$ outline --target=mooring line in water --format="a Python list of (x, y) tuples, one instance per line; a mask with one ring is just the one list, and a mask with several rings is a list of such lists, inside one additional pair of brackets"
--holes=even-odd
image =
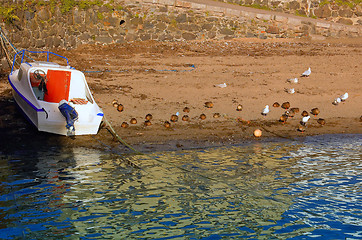
[(292, 141), (296, 141), (297, 140), (291, 137), (281, 135), (274, 132), (270, 130), (269, 130), (263, 126), (261, 124), (260, 127), (261, 128), (267, 132), (268, 132), (275, 135), (276, 136), (281, 138), (288, 139)]
[[(234, 190), (235, 191), (240, 191), (240, 188), (231, 183), (226, 182), (220, 179), (218, 179), (201, 174), (185, 168), (178, 166), (175, 164), (161, 160), (156, 158), (152, 158), (152, 160), (154, 160), (165, 165), (167, 165), (178, 169), (184, 172), (185, 172), (196, 175), (202, 178), (210, 180), (217, 183), (222, 184), (229, 188)], [(110, 131), (113, 136), (117, 139), (123, 144), (132, 150), (136, 153), (140, 155), (144, 155), (145, 154), (135, 149), (120, 137), (119, 136), (105, 117), (104, 116), (104, 120)], [(110, 146), (109, 146), (100, 140), (97, 139), (93, 137), (95, 139), (114, 153), (122, 157), (121, 158), (121, 159), (128, 163), (131, 166), (146, 172), (148, 173), (148, 172), (130, 160), (125, 158), (123, 158), (122, 154), (115, 150)], [(267, 198), (276, 202), (282, 203), (285, 204), (289, 204), (281, 199), (277, 199), (273, 197), (268, 197), (254, 192), (252, 193), (250, 192), (249, 194), (254, 196), (255, 197), (263, 198), (263, 199)]]
[(94, 139), (107, 148), (112, 152), (115, 154), (119, 155), (123, 161), (127, 162), (128, 165), (129, 163), (129, 165), (138, 169), (145, 170), (143, 169), (139, 166), (130, 160), (125, 158), (123, 158), (123, 157), (119, 152), (115, 150), (110, 146), (101, 141), (102, 140), (97, 139), (93, 136), (92, 136)]
[[(296, 139), (292, 137), (280, 135), (281, 134), (275, 133), (275, 132), (268, 129), (261, 123), (253, 122), (256, 124), (253, 126), (258, 127), (260, 127), (261, 128), (267, 132), (272, 134), (278, 137), (291, 140), (292, 141), (296, 141)], [(250, 120), (244, 120), (240, 118), (238, 118), (228, 117), (226, 114), (224, 117), (225, 119), (234, 121), (241, 122), (240, 120), (247, 122), (248, 127), (253, 127), (249, 125), (251, 122)]]
[(115, 131), (109, 122), (104, 115), (103, 120), (104, 118), (104, 122), (108, 128), (108, 129), (112, 135), (114, 137), (121, 143), (133, 151), (137, 154), (143, 155), (144, 154), (134, 148), (120, 137)]
[[(109, 130), (113, 137), (114, 137), (121, 143), (139, 155), (143, 155), (145, 154), (139, 151), (134, 148), (120, 137), (113, 128), (104, 115), (104, 122), (108, 128), (107, 129)], [(194, 172), (185, 168), (178, 166), (169, 162), (163, 161), (159, 159), (155, 158), (151, 158), (154, 159), (154, 160), (166, 165), (170, 165), (171, 166), (179, 169), (185, 172), (187, 172), (192, 173), (204, 178), (215, 181), (220, 182), (220, 181), (211, 177), (206, 176), (199, 173)], [(129, 160), (123, 160), (127, 161), (130, 165), (135, 166), (140, 169), (142, 168)], [(98, 141), (109, 148), (112, 149), (112, 148), (101, 141), (96, 139)], [(119, 154), (117, 151), (116, 154)]]

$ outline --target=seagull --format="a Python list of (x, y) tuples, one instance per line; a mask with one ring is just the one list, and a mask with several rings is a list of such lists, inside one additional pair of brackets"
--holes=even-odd
[(266, 116), (269, 112), (269, 107), (270, 106), (266, 105), (261, 114), (264, 116)]
[(321, 111), (317, 108), (313, 108), (312, 110), (311, 108), (311, 113), (315, 116), (317, 116), (320, 112)]
[(287, 82), (292, 83), (298, 83), (298, 78), (290, 78), (292, 79), (288, 79)]
[(340, 97), (341, 101), (345, 101), (348, 97), (348, 93), (347, 92), (345, 93), (341, 96)]
[(306, 70), (303, 74), (302, 72), (301, 77), (309, 77), (309, 76), (311, 73), (311, 69), (309, 66), (308, 70)]
[(215, 87), (223, 88), (227, 87), (227, 84), (226, 83), (222, 83), (224, 84), (219, 84), (213, 86)]
[(302, 118), (301, 125), (305, 126), (308, 121), (310, 118), (310, 116), (306, 116)]
[(287, 93), (291, 94), (295, 93), (295, 89), (293, 88), (289, 89), (285, 89), (285, 90)]
[(334, 105), (338, 105), (341, 101), (341, 97), (340, 99), (339, 97), (335, 99), (332, 104)]

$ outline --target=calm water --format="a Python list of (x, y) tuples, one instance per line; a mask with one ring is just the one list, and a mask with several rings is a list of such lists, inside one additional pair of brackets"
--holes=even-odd
[[(245, 145), (172, 152), (159, 152), (138, 156), (120, 156), (109, 152), (78, 148), (69, 149), (41, 147), (35, 151), (30, 149), (0, 152), (0, 239), (241, 239), (362, 239), (362, 135), (328, 135), (291, 142), (258, 142)], [(141, 169), (134, 168), (125, 163), (125, 159), (136, 163)]]

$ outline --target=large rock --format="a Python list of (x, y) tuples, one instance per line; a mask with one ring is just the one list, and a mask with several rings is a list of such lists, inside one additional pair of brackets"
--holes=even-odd
[(41, 48), (45, 47), (45, 41), (42, 39), (38, 39), (37, 41), (36, 39), (35, 46), (37, 48)]
[(156, 25), (156, 29), (159, 31), (162, 31), (166, 29), (167, 27), (168, 26), (164, 23), (162, 22), (160, 22)]
[(203, 30), (210, 31), (214, 25), (210, 23), (206, 23), (201, 26), (201, 27)]
[(289, 8), (295, 10), (299, 9), (300, 7), (300, 3), (297, 1), (291, 1), (289, 4)]
[(151, 35), (146, 33), (140, 35), (140, 39), (143, 41), (146, 41), (151, 39)]
[(232, 29), (227, 28), (223, 28), (221, 29), (220, 30), (220, 34), (227, 35), (234, 35), (234, 31), (230, 30)]
[(132, 18), (130, 21), (130, 22), (132, 25), (137, 26), (141, 24), (143, 24), (143, 22), (142, 18), (138, 17), (134, 17), (136, 18)]
[(186, 40), (192, 40), (196, 39), (197, 35), (194, 34), (189, 32), (184, 32), (186, 33), (182, 33), (182, 38)]
[(352, 10), (348, 8), (343, 8), (345, 9), (340, 9), (338, 12), (341, 17), (350, 18), (354, 15), (353, 14)]
[(95, 39), (96, 42), (104, 43), (105, 44), (109, 44), (113, 42), (113, 39), (111, 37), (107, 36), (96, 36)]
[(216, 37), (216, 32), (214, 31), (209, 31), (207, 35), (208, 37), (208, 38), (212, 39)]
[(37, 12), (37, 15), (40, 20), (45, 21), (49, 20), (51, 16), (49, 11), (47, 11), (49, 10), (45, 8), (41, 8), (40, 11)]
[(362, 15), (362, 5), (357, 5), (355, 9), (354, 10), (355, 13), (357, 17), (361, 17)]
[(200, 29), (199, 25), (195, 24), (182, 23), (184, 24), (180, 24), (178, 25), (180, 30), (191, 31), (191, 32), (200, 31)]
[(318, 8), (314, 10), (314, 15), (319, 18), (327, 18), (331, 16), (331, 11), (328, 5), (324, 5), (324, 6)]
[(184, 13), (179, 15), (178, 15), (175, 20), (179, 23), (184, 23), (188, 21), (187, 19), (187, 15)]
[(345, 18), (341, 18), (336, 22), (347, 25), (352, 25), (353, 23), (354, 22), (350, 19)]
[(25, 20), (28, 21), (34, 18), (35, 14), (32, 10), (31, 12), (29, 11), (25, 11), (24, 16)]

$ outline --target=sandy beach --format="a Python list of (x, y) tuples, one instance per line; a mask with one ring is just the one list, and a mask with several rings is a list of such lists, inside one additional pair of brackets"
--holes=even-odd
[[(236, 144), (251, 140), (265, 140), (274, 138), (293, 139), (311, 135), (350, 133), (362, 134), (362, 80), (362, 69), (359, 65), (362, 61), (362, 39), (352, 39), (320, 41), (308, 41), (284, 39), (238, 39), (229, 41), (187, 42), (139, 42), (117, 45), (85, 45), (73, 50), (58, 49), (53, 51), (68, 57), (72, 66), (84, 72), (95, 99), (120, 137), (140, 151), (146, 151), (182, 149), (223, 144)], [(78, 136), (72, 139), (38, 132), (30, 126), (16, 108), (11, 96), (11, 87), (7, 81), (6, 72), (2, 72), (0, 84), (0, 109), (1, 146), (25, 140), (37, 138), (56, 143), (92, 146), (97, 145), (101, 141), (109, 146), (119, 145), (104, 127), (96, 136)], [(281, 107), (272, 107), (275, 102), (281, 103), (290, 102), (290, 108), (299, 108), (299, 112), (291, 113), (285, 122), (281, 122), (280, 117), (287, 111)], [(301, 113), (305, 110), (311, 116), (305, 127), (300, 129)], [(347, 100), (336, 105), (331, 103), (347, 91), (349, 96)], [(152, 114), (151, 126), (145, 126), (145, 118), (146, 114)], [(255, 129), (262, 129), (262, 135), (259, 139), (252, 135)], [(112, 105), (113, 100), (125, 108), (120, 112)], [(265, 105), (269, 105), (270, 111), (265, 117), (261, 113)], [(301, 77), (302, 73), (310, 67), (311, 71), (310, 77)], [(170, 119), (171, 115), (178, 113), (178, 121), (173, 123)], [(314, 108), (318, 108), (320, 112), (315, 116), (310, 112)], [(298, 77), (298, 83), (291, 83), (286, 80)], [(205, 107), (205, 102), (212, 102), (212, 108)], [(136, 118), (137, 124), (131, 124), (130, 118)], [(164, 121), (169, 121), (171, 126), (165, 128)], [(188, 115), (188, 121), (182, 121), (183, 115)], [(320, 118), (325, 120), (324, 125), (317, 122)], [(120, 126), (124, 121), (128, 124), (127, 128)], [(236, 111), (238, 105), (242, 105), (242, 111)], [(200, 114), (205, 114), (206, 119), (200, 119)], [(190, 108), (189, 112), (183, 112), (185, 107)], [(294, 93), (287, 93), (289, 89), (294, 89)], [(227, 87), (218, 87), (224, 83)]]

